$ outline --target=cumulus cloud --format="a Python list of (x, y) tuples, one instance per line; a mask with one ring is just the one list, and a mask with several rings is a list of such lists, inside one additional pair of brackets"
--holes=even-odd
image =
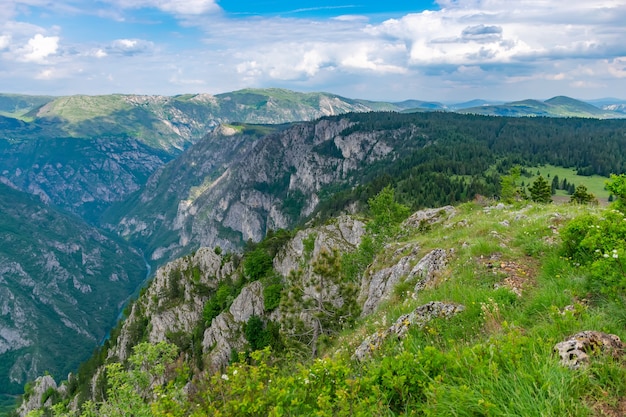
[[(175, 16), (179, 21), (180, 39), (149, 38), (152, 28), (138, 39), (135, 32), (115, 35), (120, 39), (102, 39), (85, 44), (78, 40), (59, 39), (62, 29), (19, 26), (14, 20), (11, 28), (0, 23), (0, 50), (4, 59), (34, 64), (31, 76), (49, 80), (61, 72), (64, 66), (71, 67), (74, 75), (79, 66), (96, 79), (114, 82), (117, 91), (124, 90), (123, 83), (131, 79), (142, 85), (200, 85), (225, 91), (230, 88), (249, 86), (292, 86), (303, 89), (321, 88), (360, 91), (396, 91), (416, 97), (428, 92), (468, 90), (467, 94), (477, 95), (478, 88), (493, 92), (499, 86), (519, 86), (520, 94), (529, 94), (529, 85), (550, 85), (576, 88), (609, 85), (611, 80), (626, 82), (626, 3), (622, 0), (571, 0), (567, 2), (524, 0), (438, 0), (440, 9), (402, 15), (381, 22), (366, 16), (344, 14), (328, 19), (303, 19), (296, 10), (289, 18), (240, 16), (234, 21), (221, 12), (217, 0), (103, 0), (115, 14), (101, 15), (91, 9), (92, 16), (130, 22), (142, 15), (138, 9), (153, 8)], [(191, 25), (205, 34), (202, 41), (194, 42), (195, 33), (185, 32)], [(16, 1), (44, 4), (47, 0), (8, 0), (12, 5)], [(95, 76), (97, 71), (112, 75), (112, 79)], [(79, 0), (60, 0), (56, 3), (79, 4)], [(40, 64), (51, 64), (49, 73), (42, 71)]]
[(56, 53), (58, 49), (59, 37), (55, 36), (44, 36), (40, 34), (36, 34), (33, 38), (29, 39), (27, 44), (19, 51), (21, 56), (19, 58), (23, 62), (46, 63), (46, 58)]

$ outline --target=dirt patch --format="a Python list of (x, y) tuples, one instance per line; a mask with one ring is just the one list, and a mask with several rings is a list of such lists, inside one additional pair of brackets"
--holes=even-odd
[(518, 262), (503, 260), (499, 254), (494, 254), (488, 257), (478, 260), (486, 269), (494, 274), (506, 276), (502, 280), (494, 285), (494, 288), (506, 288), (515, 293), (516, 295), (521, 296), (525, 290), (534, 286), (536, 282), (535, 278), (537, 267), (534, 260), (529, 258), (527, 263), (523, 264)]
[(616, 404), (611, 404), (600, 402), (596, 402), (591, 406), (594, 411), (594, 416), (599, 417), (622, 417), (626, 416), (626, 397), (623, 397), (618, 400)]

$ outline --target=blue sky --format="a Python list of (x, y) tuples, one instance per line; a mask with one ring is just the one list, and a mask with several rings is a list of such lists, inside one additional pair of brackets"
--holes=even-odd
[(583, 99), (626, 96), (626, 0), (534, 0), (342, 1), (320, 0), (314, 1), (156, 0), (4, 0), (0, 13), (0, 92), (55, 95), (124, 93), (145, 94), (220, 93), (248, 87), (279, 87), (302, 91), (328, 91), (348, 97), (378, 100), (420, 99), (450, 102), (480, 98), (506, 100), (530, 98), (546, 99), (561, 94)]

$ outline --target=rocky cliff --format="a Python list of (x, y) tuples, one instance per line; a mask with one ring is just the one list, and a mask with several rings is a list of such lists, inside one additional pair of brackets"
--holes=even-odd
[(403, 150), (420, 148), (429, 142), (413, 126), (375, 131), (350, 130), (361, 121), (353, 121), (354, 117), (335, 117), (276, 129), (263, 137), (245, 128), (222, 127), (193, 146), (184, 156), (155, 173), (128, 211), (116, 207), (105, 218), (111, 228), (126, 238), (148, 248), (151, 259), (155, 261), (170, 259), (196, 247), (205, 246), (210, 247), (219, 246), (228, 250), (240, 248), (247, 240), (259, 241), (268, 230), (291, 227), (314, 212), (328, 187), (340, 188), (361, 183), (361, 174), (374, 164), (393, 160)]
[[(102, 340), (115, 322), (120, 308), (145, 278), (146, 268), (141, 255), (118, 238), (104, 234), (73, 216), (69, 216), (42, 204), (33, 197), (0, 184), (0, 240), (2, 244), (0, 248), (0, 384), (6, 392), (20, 393), (22, 384), (47, 370), (58, 376), (65, 375), (87, 357)], [(72, 345), (68, 353), (68, 343)]]

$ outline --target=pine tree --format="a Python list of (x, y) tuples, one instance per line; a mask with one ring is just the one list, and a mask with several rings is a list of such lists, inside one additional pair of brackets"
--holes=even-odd
[(551, 188), (547, 181), (540, 175), (533, 183), (529, 189), (531, 200), (535, 202), (543, 203), (547, 203), (551, 202)]
[(570, 202), (580, 204), (597, 203), (597, 199), (594, 194), (588, 192), (587, 187), (581, 184), (576, 187), (575, 192), (571, 195)]
[(556, 194), (556, 191), (559, 187), (559, 179), (558, 175), (555, 175), (553, 178), (551, 188), (551, 194), (554, 195)]
[(515, 201), (520, 195), (520, 191), (516, 184), (519, 179), (521, 174), (521, 170), (519, 166), (515, 166), (510, 169), (509, 174), (501, 177), (500, 183), (501, 189), (500, 194), (501, 200), (507, 203), (511, 203)]

